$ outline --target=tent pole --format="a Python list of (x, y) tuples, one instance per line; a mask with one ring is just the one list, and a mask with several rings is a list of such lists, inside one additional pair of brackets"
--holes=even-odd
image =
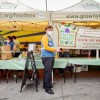
[(99, 57), (99, 49), (96, 49), (96, 59), (100, 58)]
[(46, 8), (46, 12), (47, 10), (47, 0), (45, 0)]
[(49, 25), (53, 25), (51, 18), (51, 11), (50, 13), (49, 11), (50, 15)]

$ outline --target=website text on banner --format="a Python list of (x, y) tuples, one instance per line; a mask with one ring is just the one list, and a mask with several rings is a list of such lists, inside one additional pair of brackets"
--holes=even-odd
[(65, 25), (58, 24), (57, 26), (59, 33), (59, 46), (62, 47), (73, 49), (99, 49), (100, 47), (100, 28), (96, 29), (94, 29), (90, 27), (76, 27), (75, 25), (67, 24), (63, 24)]
[(60, 20), (58, 21), (63, 20), (69, 20), (74, 21), (72, 20), (77, 21), (96, 21), (100, 20), (100, 12), (98, 11), (99, 12), (94, 11), (96, 12), (93, 11), (89, 12), (81, 12), (83, 13), (79, 12), (69, 12), (71, 13), (67, 12), (66, 14), (66, 11), (62, 12), (64, 11), (60, 12), (56, 12), (52, 13), (52, 21), (53, 21), (57, 20), (55, 21)]
[(15, 21), (25, 21), (28, 20), (26, 21), (39, 20), (48, 20), (49, 18), (49, 13), (48, 12), (44, 13), (46, 12), (1, 12), (0, 15), (0, 20), (3, 21), (3, 20), (6, 21), (4, 20)]

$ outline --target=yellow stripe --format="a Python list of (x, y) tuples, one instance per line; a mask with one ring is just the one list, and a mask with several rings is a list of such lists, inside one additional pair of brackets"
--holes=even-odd
[[(9, 30), (2, 30), (4, 31), (0, 32), (0, 34), (3, 34), (9, 32)], [(4, 35), (4, 37), (5, 37), (5, 36)]]
[(39, 31), (36, 30), (34, 31), (20, 31), (12, 33), (5, 35), (3, 36), (5, 37), (9, 36), (13, 36), (13, 35), (15, 36), (19, 36), (29, 34), (33, 33), (34, 34), (35, 33), (42, 32), (42, 29), (41, 31), (37, 30)]
[(33, 36), (27, 37), (19, 38), (17, 39), (21, 42), (27, 42), (25, 41), (30, 42), (40, 42), (42, 37), (42, 35), (38, 35), (40, 36)]

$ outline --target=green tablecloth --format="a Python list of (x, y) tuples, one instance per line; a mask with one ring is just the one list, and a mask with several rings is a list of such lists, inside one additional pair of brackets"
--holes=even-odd
[[(64, 58), (58, 58), (60, 59), (55, 59), (54, 68), (65, 68), (68, 63), (72, 64), (85, 65), (96, 65), (100, 66), (100, 59), (92, 58), (66, 58), (68, 59)], [(24, 58), (13, 58), (15, 59), (7, 60), (0, 60), (0, 69), (4, 69), (19, 70), (24, 70), (25, 66), (26, 59)], [(39, 58), (35, 58), (37, 59), (35, 60), (37, 69), (43, 69), (44, 68), (42, 62), (43, 61)]]
[[(26, 59), (22, 58), (13, 58), (15, 59), (7, 60), (0, 60), (0, 69), (4, 69), (17, 70), (24, 70), (25, 66)], [(54, 68), (65, 68), (67, 64), (67, 59), (65, 58), (58, 58), (60, 59), (55, 59)], [(44, 67), (43, 68), (42, 60), (41, 59), (37, 59), (35, 60), (37, 69), (43, 69)], [(31, 67), (30, 66), (30, 68), (31, 68)]]
[(71, 64), (86, 65), (95, 65), (100, 66), (100, 59), (92, 58), (69, 58), (67, 59), (68, 61), (67, 62)]

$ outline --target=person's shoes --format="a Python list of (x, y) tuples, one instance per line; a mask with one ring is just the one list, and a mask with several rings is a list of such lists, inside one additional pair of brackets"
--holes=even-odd
[(53, 90), (52, 89), (48, 89), (44, 91), (47, 92), (49, 94), (54, 94)]

